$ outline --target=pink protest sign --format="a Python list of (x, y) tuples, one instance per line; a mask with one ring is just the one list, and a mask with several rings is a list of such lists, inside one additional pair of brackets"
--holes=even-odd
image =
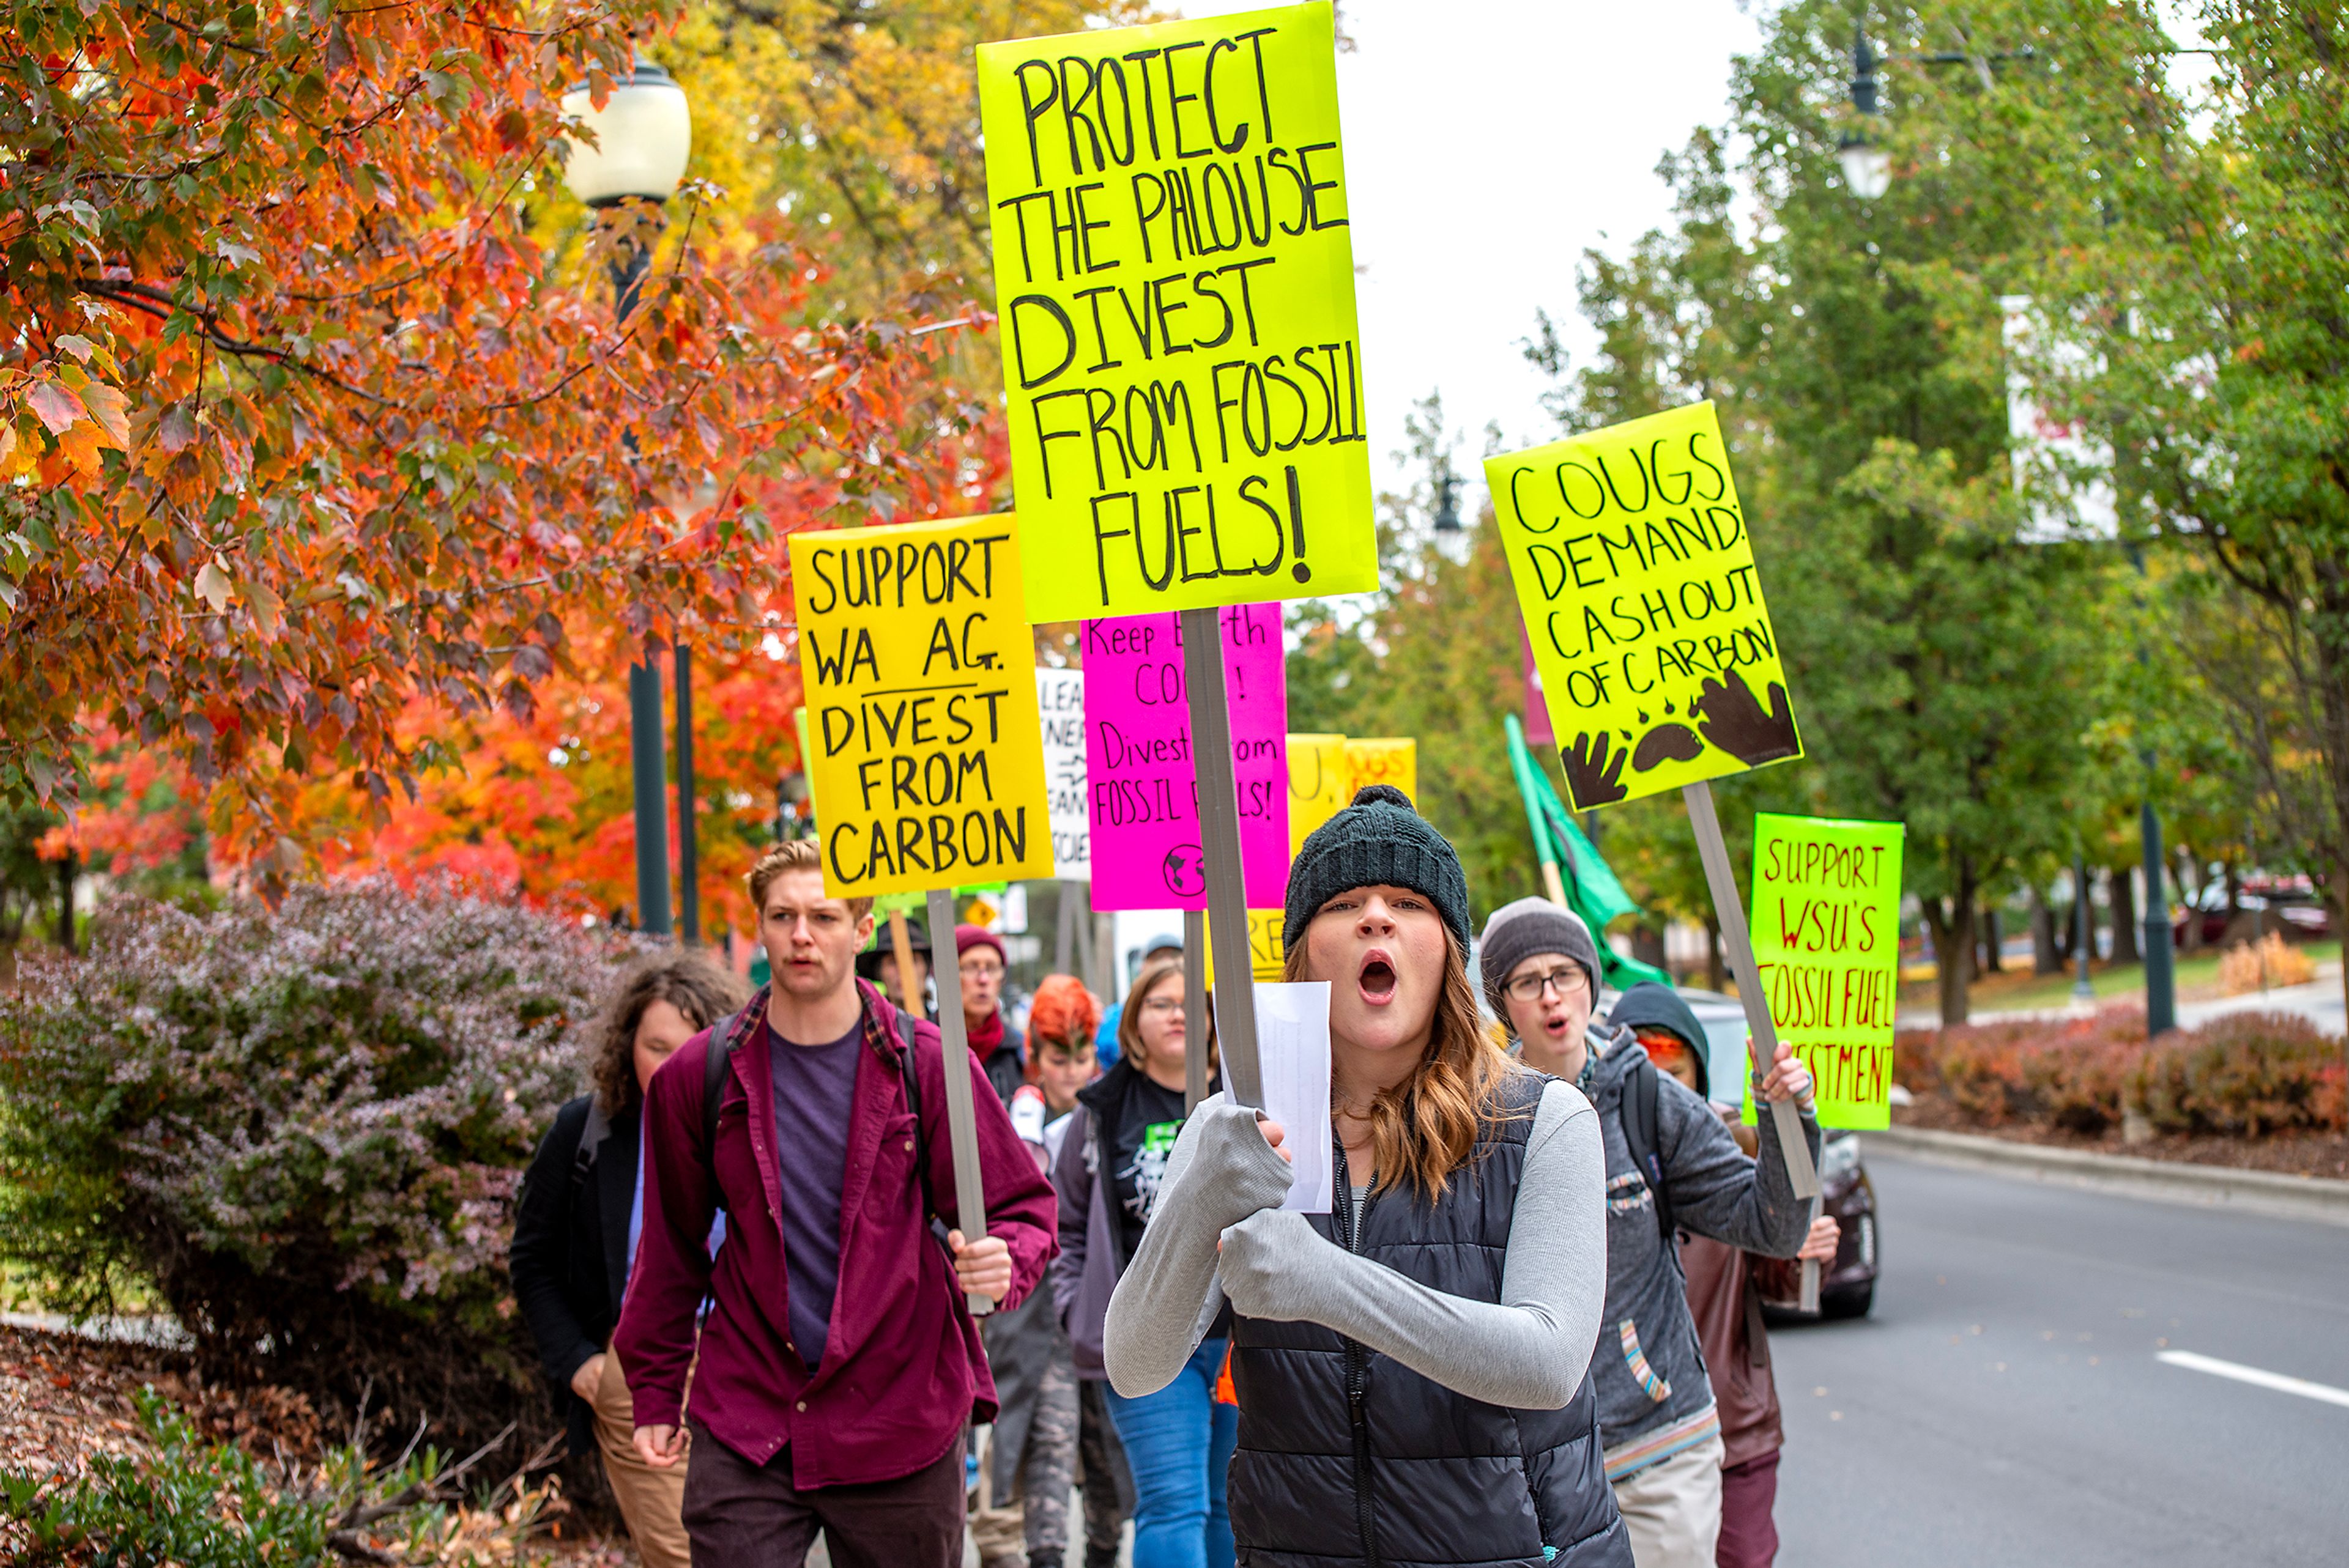
[[(1205, 909), (1207, 902), (1178, 617), (1174, 613), (1085, 622), (1082, 645), (1092, 901), (1096, 909)], [(1228, 698), (1246, 894), (1249, 908), (1278, 907), (1283, 903), (1288, 865), (1286, 691), (1278, 603), (1224, 607), (1216, 612)]]

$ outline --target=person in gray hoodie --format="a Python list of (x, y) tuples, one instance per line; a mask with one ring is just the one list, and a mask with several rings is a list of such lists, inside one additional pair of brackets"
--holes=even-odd
[[(1674, 1237), (1676, 1228), (1768, 1256), (1794, 1256), (1810, 1226), (1810, 1204), (1795, 1199), (1772, 1117), (1760, 1118), (1759, 1160), (1747, 1158), (1703, 1099), (1652, 1066), (1630, 1028), (1592, 1030), (1589, 1024), (1601, 977), (1596, 942), (1580, 918), (1541, 897), (1527, 897), (1494, 912), (1483, 931), (1481, 965), (1488, 1003), (1507, 1024), (1525, 1065), (1577, 1084), (1598, 1109), (1605, 1152), (1608, 1272), (1599, 1352), (1592, 1361), (1606, 1469), (1640, 1568), (1713, 1568), (1720, 1523), (1723, 1444), (1718, 1413), (1687, 1299)], [(1819, 1146), (1809, 1074), (1784, 1043), (1755, 1087), (1759, 1099), (1796, 1101), (1814, 1161)]]

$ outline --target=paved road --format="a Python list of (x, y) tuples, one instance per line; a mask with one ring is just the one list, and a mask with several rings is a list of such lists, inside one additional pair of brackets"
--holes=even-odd
[(1772, 1336), (1787, 1431), (1777, 1511), (1788, 1568), (2158, 1567), (2168, 1564), (2349, 1564), (2349, 1408), (2162, 1363), (2156, 1357), (2173, 1348), (2349, 1390), (2349, 1229), (2228, 1215), (1870, 1155), (1880, 1203), (1883, 1272), (1871, 1320), (1779, 1330)]

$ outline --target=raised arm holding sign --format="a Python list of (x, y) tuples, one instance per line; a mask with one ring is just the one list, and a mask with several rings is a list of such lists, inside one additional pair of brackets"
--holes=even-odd
[[(1708, 780), (1803, 755), (1747, 530), (1713, 405), (1704, 402), (1485, 460), (1486, 478), (1573, 804), (1579, 810), (1682, 789), (1744, 1013), (1757, 1075), (1775, 1058), (1776, 1037)], [(1772, 1112), (1796, 1195), (1816, 1200), (1820, 1188), (1792, 1100), (1777, 1100)], [(1805, 1264), (1806, 1296), (1816, 1291), (1816, 1264)]]

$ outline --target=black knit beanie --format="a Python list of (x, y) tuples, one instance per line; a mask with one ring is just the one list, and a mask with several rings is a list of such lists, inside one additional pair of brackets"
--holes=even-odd
[(1409, 797), (1392, 785), (1372, 784), (1359, 790), (1349, 806), (1337, 812), (1309, 836), (1292, 861), (1285, 900), (1284, 950), (1295, 947), (1313, 916), (1330, 898), (1353, 888), (1383, 884), (1409, 888), (1430, 898), (1464, 955), (1470, 941), (1468, 902), (1464, 871), (1451, 844), (1416, 812)]

